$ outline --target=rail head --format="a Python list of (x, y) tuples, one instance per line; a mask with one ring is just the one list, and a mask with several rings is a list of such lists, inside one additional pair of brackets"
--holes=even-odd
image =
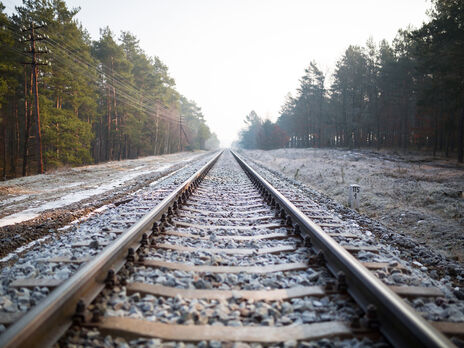
[(220, 151), (200, 169), (181, 184), (138, 222), (126, 231), (117, 239), (93, 259), (86, 264), (41, 302), (5, 331), (0, 337), (0, 347), (45, 347), (52, 346), (65, 332), (71, 326), (78, 302), (83, 301), (86, 305), (90, 304), (105, 286), (105, 280), (110, 268), (116, 272), (124, 265), (129, 248), (138, 246), (144, 233), (151, 234), (152, 224), (161, 218), (161, 217), (176, 200), (194, 184), (198, 183), (215, 163), (223, 152)]
[(453, 343), (418, 314), (404, 301), (377, 278), (348, 252), (301, 211), (249, 165), (240, 155), (231, 151), (238, 162), (256, 183), (272, 196), (282, 209), (290, 216), (293, 223), (299, 226), (301, 233), (309, 237), (315, 249), (321, 251), (327, 261), (328, 267), (333, 274), (338, 275), (341, 271), (345, 274), (349, 293), (366, 312), (369, 305), (374, 305), (381, 325), (380, 330), (390, 341), (396, 347), (456, 347)]

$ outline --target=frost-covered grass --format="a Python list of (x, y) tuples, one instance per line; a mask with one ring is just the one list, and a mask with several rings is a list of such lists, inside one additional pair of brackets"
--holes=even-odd
[(455, 161), (442, 158), (435, 158), (415, 153), (400, 154), (395, 152), (362, 150), (320, 149), (282, 149), (270, 151), (244, 151), (247, 155), (259, 162), (292, 178), (298, 180), (346, 205), (348, 204), (348, 188), (350, 184), (359, 184), (361, 188), (360, 212), (389, 226), (394, 230), (408, 234), (432, 247), (441, 249), (448, 255), (464, 261), (464, 167), (456, 165)]

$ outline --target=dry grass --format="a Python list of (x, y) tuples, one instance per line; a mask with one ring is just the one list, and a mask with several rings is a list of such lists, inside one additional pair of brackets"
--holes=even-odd
[(30, 194), (37, 193), (36, 191), (28, 190), (24, 188), (16, 186), (0, 186), (0, 195), (13, 195)]

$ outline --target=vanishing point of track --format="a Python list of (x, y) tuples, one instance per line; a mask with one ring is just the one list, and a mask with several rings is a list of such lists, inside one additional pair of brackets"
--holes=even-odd
[[(354, 257), (356, 250), (339, 244), (337, 233), (326, 233), (323, 228), (332, 226), (305, 202), (292, 202), (262, 177), (234, 152), (218, 153), (210, 161), (95, 257), (86, 262), (73, 276), (63, 283), (0, 336), (0, 347), (49, 346), (84, 327), (97, 329), (113, 336), (159, 338), (170, 341), (197, 342), (203, 341), (276, 343), (290, 341), (311, 341), (334, 337), (368, 337), (375, 341), (385, 341), (395, 346), (410, 346), (445, 347), (454, 345), (435, 326), (425, 320), (401, 299), (399, 294), (407, 296), (424, 296), (423, 289), (387, 287), (370, 271), (379, 265), (361, 263)], [(146, 295), (156, 305), (158, 298), (185, 299), (190, 306), (197, 300), (206, 301), (212, 309), (206, 313), (194, 313), (177, 318), (175, 323), (169, 320), (170, 311), (177, 311), (173, 302), (165, 302), (173, 307), (157, 320), (124, 315), (113, 316), (106, 311), (123, 288), (124, 295), (139, 294), (128, 298), (136, 308), (147, 302)], [(297, 299), (324, 298), (330, 302), (312, 301), (316, 306), (320, 306), (318, 318), (309, 319), (310, 311), (298, 312)], [(235, 311), (223, 313), (217, 310), (226, 301), (232, 301)], [(219, 317), (228, 324), (216, 325), (214, 317)], [(268, 274), (282, 274), (280, 278), (267, 279)], [(273, 319), (272, 312), (279, 312), (278, 320)], [(340, 301), (347, 302), (340, 309)], [(286, 311), (294, 314), (285, 316)]]

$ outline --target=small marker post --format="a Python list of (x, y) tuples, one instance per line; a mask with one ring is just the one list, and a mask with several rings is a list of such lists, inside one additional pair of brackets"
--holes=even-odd
[(360, 186), (355, 184), (351, 184), (349, 188), (349, 197), (348, 199), (350, 207), (353, 209), (359, 210), (360, 189)]

